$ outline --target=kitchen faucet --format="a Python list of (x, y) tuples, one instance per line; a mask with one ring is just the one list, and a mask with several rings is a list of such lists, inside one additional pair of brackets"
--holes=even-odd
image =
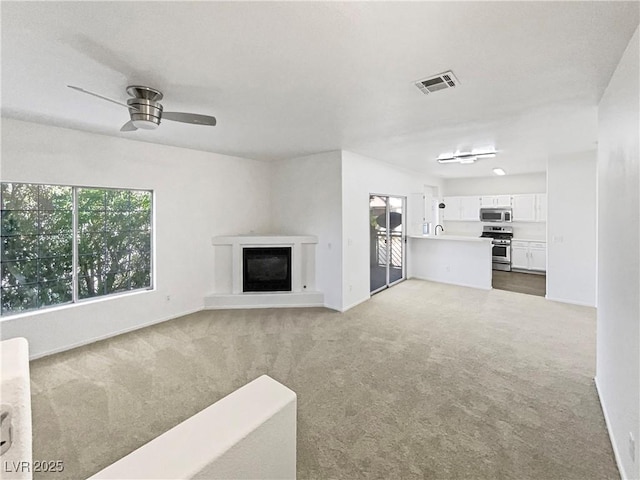
[(438, 224), (438, 226), (437, 224), (434, 230), (434, 234), (437, 235), (437, 229), (439, 226), (442, 230), (442, 233), (444, 233), (444, 229), (442, 225)]

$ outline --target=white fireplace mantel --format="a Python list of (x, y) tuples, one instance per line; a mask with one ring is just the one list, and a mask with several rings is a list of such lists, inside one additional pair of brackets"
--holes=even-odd
[(271, 234), (269, 235), (247, 235), (219, 236), (213, 237), (212, 242), (214, 246), (218, 245), (247, 246), (273, 246), (301, 244), (317, 244), (318, 240), (316, 236), (306, 235), (281, 235)]
[[(216, 268), (217, 272), (216, 293), (205, 298), (205, 308), (243, 308), (298, 307), (324, 306), (324, 295), (320, 292), (315, 291), (315, 246), (318, 242), (317, 237), (312, 235), (282, 235), (276, 234), (262, 235), (237, 235), (217, 236), (212, 238), (212, 244), (216, 250)], [(242, 292), (242, 250), (246, 247), (291, 247), (291, 292)]]

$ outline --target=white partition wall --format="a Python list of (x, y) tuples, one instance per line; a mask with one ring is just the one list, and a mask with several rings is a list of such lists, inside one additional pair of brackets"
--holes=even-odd
[(621, 476), (625, 479), (640, 479), (640, 145), (640, 37), (637, 29), (604, 94), (599, 107), (598, 163), (598, 290), (597, 349), (597, 373), (596, 382)]
[(589, 151), (582, 153), (549, 158), (547, 175), (548, 181), (547, 293), (546, 297), (551, 300), (596, 307), (596, 262), (597, 252), (596, 239), (597, 235), (596, 224), (597, 209), (596, 190), (596, 151)]
[[(0, 400), (2, 416), (2, 431), (3, 451), (0, 478), (7, 480), (30, 480), (32, 476), (32, 420), (30, 378), (29, 357), (29, 347), (26, 338), (14, 338), (0, 342)], [(60, 464), (55, 464), (51, 470), (56, 472)]]
[(264, 375), (232, 393), (94, 475), (89, 480), (104, 480), (219, 479), (296, 479), (296, 393), (269, 377)]

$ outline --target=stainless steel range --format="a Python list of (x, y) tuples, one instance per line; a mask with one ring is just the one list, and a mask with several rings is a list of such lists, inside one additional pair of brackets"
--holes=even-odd
[(511, 271), (511, 242), (513, 235), (513, 227), (493, 226), (484, 226), (481, 237), (492, 238), (492, 265), (494, 270)]

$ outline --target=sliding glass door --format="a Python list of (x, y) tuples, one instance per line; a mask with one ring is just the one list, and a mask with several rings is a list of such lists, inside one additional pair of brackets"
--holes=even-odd
[(388, 287), (404, 279), (405, 237), (403, 217), (406, 198), (381, 195), (370, 195), (370, 292), (375, 293)]

